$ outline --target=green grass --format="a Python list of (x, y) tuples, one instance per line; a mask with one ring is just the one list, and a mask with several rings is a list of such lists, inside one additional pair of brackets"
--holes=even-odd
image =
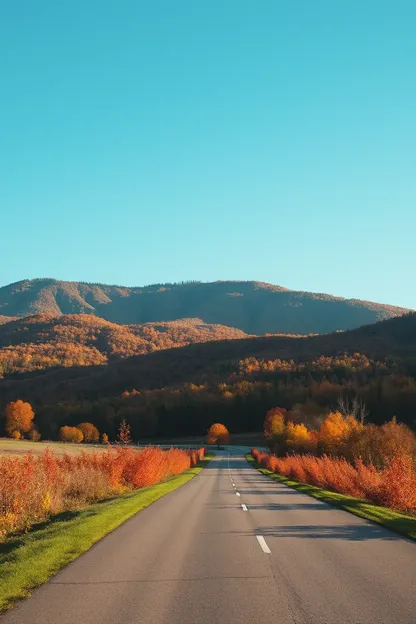
[(263, 474), (276, 481), (310, 496), (354, 514), (360, 517), (377, 523), (385, 527), (406, 537), (416, 540), (416, 517), (411, 517), (387, 508), (375, 505), (354, 497), (341, 494), (330, 491), (314, 486), (291, 480), (283, 476), (274, 473), (260, 466), (254, 459), (250, 453), (245, 456), (249, 463)]
[(35, 587), (45, 582), (63, 567), (90, 548), (93, 544), (104, 537), (138, 512), (168, 493), (189, 481), (203, 469), (214, 454), (208, 454), (205, 460), (198, 466), (188, 470), (184, 474), (171, 478), (160, 484), (118, 497), (97, 503), (80, 510), (59, 514), (23, 535), (12, 536), (0, 545), (0, 612), (12, 607), (15, 601), (28, 596)]

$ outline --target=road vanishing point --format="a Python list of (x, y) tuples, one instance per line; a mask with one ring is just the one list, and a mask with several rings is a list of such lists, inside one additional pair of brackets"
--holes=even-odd
[(263, 476), (246, 462), (242, 449), (220, 451), (198, 476), (142, 511), (106, 537), (0, 618), (1, 624), (242, 624), (248, 623), (301, 624), (416, 624), (416, 544), (379, 526), (290, 489)]

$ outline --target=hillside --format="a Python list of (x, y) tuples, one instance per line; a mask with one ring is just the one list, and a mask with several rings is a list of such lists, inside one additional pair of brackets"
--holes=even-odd
[(300, 403), (309, 405), (313, 418), (335, 405), (338, 397), (345, 392), (359, 397), (368, 407), (371, 420), (380, 423), (394, 416), (415, 427), (416, 407), (416, 313), (353, 330), (321, 336), (301, 337), (266, 336), (210, 342), (163, 350), (109, 362), (107, 366), (78, 366), (10, 375), (0, 381), (0, 414), (9, 401), (19, 398), (31, 402), (35, 409), (37, 423), (45, 437), (55, 437), (60, 426), (89, 420), (114, 437), (121, 418), (128, 418), (135, 436), (152, 435), (201, 435), (214, 419), (225, 422), (234, 432), (257, 431), (261, 428), (265, 412), (277, 404), (289, 409)]
[(242, 361), (251, 358), (261, 361), (271, 361), (280, 360), (284, 362), (303, 363), (312, 362), (322, 357), (342, 358), (346, 354), (363, 354), (374, 361), (403, 361), (407, 370), (416, 372), (416, 312), (402, 317), (344, 332), (338, 332), (322, 336), (300, 337), (269, 336), (217, 341), (158, 351), (111, 362), (105, 367), (99, 366), (63, 368), (57, 370), (14, 376), (0, 381), (0, 392), (8, 396), (37, 400), (56, 401), (103, 396), (111, 397), (132, 389), (151, 389), (187, 383), (195, 384), (215, 381), (219, 382), (227, 380), (239, 372)]
[(139, 324), (188, 318), (197, 318), (208, 324), (218, 324), (237, 328), (249, 334), (303, 334), (324, 333), (348, 329), (402, 315), (407, 311), (402, 308), (322, 294), (292, 291), (279, 286), (257, 282), (231, 282), (168, 284), (136, 288), (59, 281), (51, 279), (23, 280), (0, 289), (0, 315), (16, 317), (45, 313), (55, 316), (62, 314), (93, 314), (113, 323), (122, 324)]
[(25, 372), (57, 367), (105, 365), (110, 361), (163, 349), (169, 349), (194, 343), (248, 337), (240, 330), (218, 325), (205, 324), (200, 319), (186, 319), (175, 321), (150, 323), (139, 325), (118, 325), (89, 314), (52, 316), (44, 313), (6, 322), (0, 325), (0, 375), (18, 372)]
[(15, 320), (16, 317), (9, 317), (0, 315), (0, 325), (7, 323), (13, 320)]

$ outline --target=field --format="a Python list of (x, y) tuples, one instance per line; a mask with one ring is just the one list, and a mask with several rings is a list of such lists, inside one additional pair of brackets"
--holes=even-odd
[(28, 440), (17, 440), (2, 438), (0, 438), (0, 456), (24, 455), (30, 452), (36, 455), (40, 455), (47, 449), (52, 450), (56, 455), (73, 454), (78, 454), (82, 451), (90, 452), (107, 450), (107, 445), (79, 444), (64, 443), (48, 441), (32, 442)]

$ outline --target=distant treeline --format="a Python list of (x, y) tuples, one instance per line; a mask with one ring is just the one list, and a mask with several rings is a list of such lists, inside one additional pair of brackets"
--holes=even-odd
[[(265, 361), (250, 358), (239, 361), (232, 370), (223, 371), (225, 381), (181, 384), (177, 386), (142, 390), (132, 387), (113, 397), (105, 396), (109, 389), (104, 386), (92, 398), (86, 388), (85, 398), (53, 402), (40, 400), (32, 401), (36, 414), (36, 422), (44, 437), (56, 438), (61, 425), (75, 425), (81, 421), (88, 421), (109, 434), (110, 438), (114, 438), (122, 419), (126, 419), (131, 424), (133, 438), (201, 435), (213, 421), (224, 422), (231, 432), (247, 432), (261, 430), (266, 412), (276, 404), (291, 410), (298, 404), (308, 405), (304, 420), (315, 427), (336, 404), (340, 396), (351, 398), (356, 397), (367, 406), (369, 422), (381, 424), (395, 416), (401, 421), (414, 428), (416, 411), (416, 380), (403, 370), (403, 364), (394, 360), (387, 362), (377, 362), (359, 354), (338, 358), (320, 358), (309, 363), (296, 364), (292, 361)], [(42, 384), (42, 377), (33, 377), (32, 384)], [(67, 380), (67, 395), (71, 393), (71, 380)], [(113, 383), (123, 379), (116, 379), (118, 373), (115, 368)], [(41, 385), (36, 393), (39, 398), (42, 394)], [(30, 392), (21, 398), (29, 399)]]

